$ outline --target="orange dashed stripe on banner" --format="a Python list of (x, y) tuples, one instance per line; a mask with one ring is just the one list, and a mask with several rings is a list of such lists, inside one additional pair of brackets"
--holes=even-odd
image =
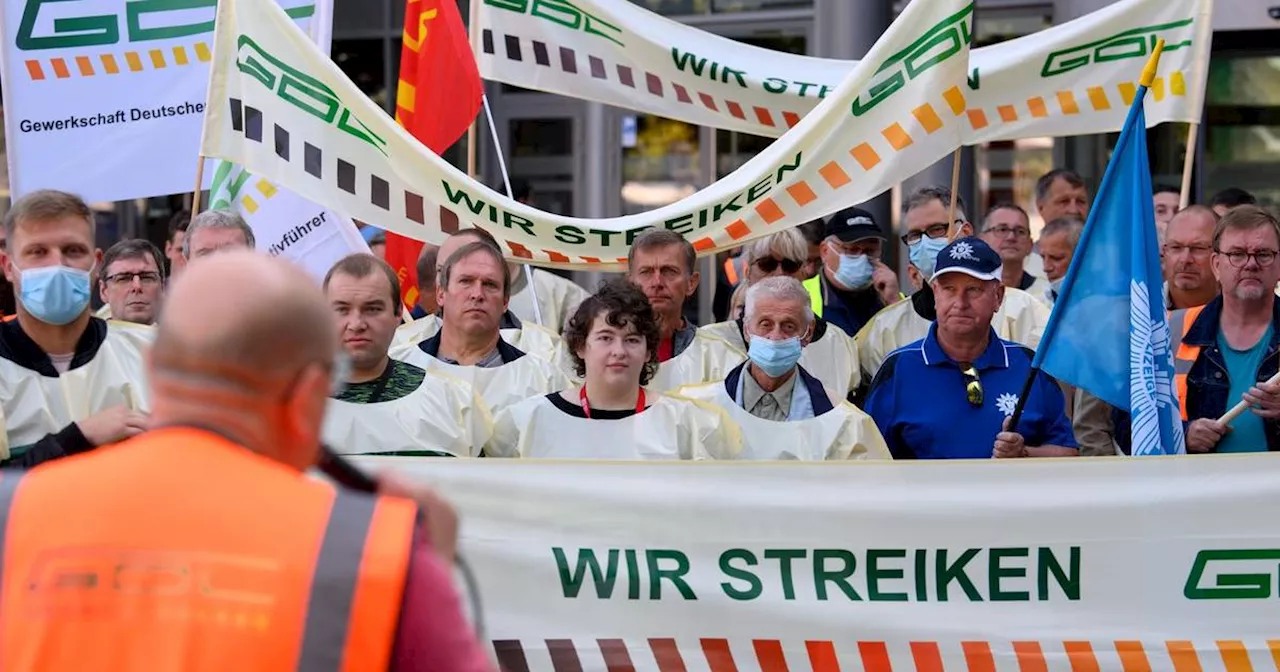
[(1253, 672), (1253, 667), (1251, 663), (1248, 651), (1243, 642), (1236, 640), (1221, 640), (1216, 642), (1224, 665), (1227, 672)]
[[(743, 220), (738, 219), (726, 227), (725, 231), (733, 240), (739, 240), (750, 234), (750, 229)], [(697, 246), (695, 243), (695, 249)]]
[(1137, 85), (1132, 82), (1123, 82), (1116, 85), (1120, 93), (1125, 106), (1131, 106), (1136, 96)]
[(963, 94), (958, 87), (953, 87), (944, 92), (943, 97), (947, 103), (954, 115), (959, 116), (966, 110), (967, 104)]
[(819, 169), (819, 174), (827, 183), (833, 189), (838, 189), (850, 183), (851, 179), (847, 173), (835, 161), (831, 161)]
[(974, 130), (980, 130), (988, 126), (989, 124), (986, 114), (981, 108), (974, 108), (967, 111), (970, 123)]
[(762, 672), (789, 672), (781, 642), (774, 640), (754, 640), (753, 645)]
[(1014, 641), (1012, 646), (1019, 665), (1020, 672), (1048, 672), (1047, 663), (1039, 642), (1031, 641)]
[(1032, 116), (1036, 118), (1043, 118), (1048, 116), (1048, 110), (1043, 98), (1041, 97), (1033, 97), (1027, 100), (1028, 108)]
[(858, 642), (859, 653), (866, 672), (893, 672), (892, 666), (885, 642)]
[(913, 141), (911, 138), (899, 123), (895, 123), (882, 130), (882, 134), (885, 138), (895, 149), (900, 151), (911, 145)]
[(817, 199), (817, 195), (805, 180), (802, 180), (785, 188), (786, 190), (798, 206), (802, 207), (812, 202)]
[(996, 672), (994, 658), (988, 642), (962, 642), (962, 648), (969, 672)]
[(728, 643), (727, 639), (702, 639), (700, 643), (711, 672), (739, 672)]
[(770, 198), (764, 198), (755, 208), (756, 213), (768, 224), (772, 224), (784, 218), (785, 214), (774, 199)]
[(1271, 654), (1272, 660), (1278, 670), (1280, 670), (1280, 640), (1267, 640), (1267, 646)]
[(936, 642), (911, 642), (910, 647), (917, 672), (944, 672), (944, 668), (939, 647)]
[(1161, 76), (1156, 76), (1154, 79), (1150, 88), (1153, 98), (1156, 102), (1160, 102), (1164, 99), (1165, 95), (1164, 78)]
[(1100, 668), (1090, 642), (1072, 641), (1063, 642), (1065, 652), (1071, 664), (1072, 672), (1100, 672)]
[(925, 130), (927, 134), (932, 134), (941, 128), (943, 123), (937, 114), (932, 105), (927, 103), (914, 109), (911, 113)]
[(1093, 108), (1098, 111), (1106, 111), (1111, 109), (1111, 105), (1106, 95), (1105, 90), (1101, 87), (1090, 87), (1087, 91), (1088, 97)]
[(1008, 123), (1016, 122), (1018, 119), (1018, 115), (1015, 107), (1011, 105), (1001, 105), (996, 109), (1003, 122)]
[[(196, 61), (209, 62), (212, 57), (209, 45), (203, 41), (190, 46), (178, 45), (168, 50), (154, 49), (144, 52), (128, 51), (118, 54), (82, 55), (52, 58), (46, 61), (28, 60), (24, 62), (29, 78), (33, 81), (42, 81), (48, 78), (47, 72), (51, 71), (54, 77), (61, 79), (73, 77), (91, 77), (101, 75), (118, 75), (121, 71), (120, 59), (123, 59), (124, 65), (130, 72), (140, 72), (150, 69), (162, 69), (172, 66), (187, 66), (195, 63), (187, 50), (193, 47)], [(99, 61), (102, 67), (95, 67)], [(69, 66), (74, 61), (74, 69)]]
[(1072, 91), (1058, 91), (1057, 96), (1059, 104), (1064, 114), (1073, 115), (1078, 114), (1080, 111)]
[(1115, 641), (1116, 652), (1119, 657), (1124, 672), (1153, 672), (1141, 641)]
[(811, 667), (813, 672), (841, 672), (838, 656), (831, 641), (806, 641), (806, 648), (809, 658)]
[(1170, 641), (1166, 643), (1173, 667), (1174, 672), (1203, 672), (1193, 643), (1189, 641)]
[(715, 242), (710, 238), (703, 238), (694, 242), (693, 245), (696, 251), (708, 251), (715, 248)]
[(877, 152), (868, 143), (861, 143), (850, 151), (851, 154), (863, 169), (869, 171), (875, 167), (880, 162), (880, 158)]

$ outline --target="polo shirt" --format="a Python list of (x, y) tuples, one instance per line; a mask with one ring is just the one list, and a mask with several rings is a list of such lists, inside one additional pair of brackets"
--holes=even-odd
[[(1002, 430), (1003, 421), (1013, 413), (1029, 372), (1034, 354), (1030, 348), (1000, 339), (992, 329), (988, 347), (974, 363), (983, 391), (983, 403), (979, 408), (969, 403), (966, 392), (967, 382), (958, 364), (947, 356), (937, 341), (935, 321), (925, 338), (891, 352), (874, 378), (866, 402), (866, 411), (874, 419), (895, 459), (932, 459), (991, 458), (996, 435)], [(1065, 415), (1065, 401), (1059, 385), (1047, 374), (1037, 373), (1017, 429), (1030, 447), (1048, 444), (1077, 448), (1071, 425)]]

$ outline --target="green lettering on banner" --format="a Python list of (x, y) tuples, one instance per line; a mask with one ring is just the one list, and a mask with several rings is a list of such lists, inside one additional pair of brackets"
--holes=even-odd
[[(1273, 595), (1277, 572), (1273, 563), (1266, 572), (1256, 572), (1261, 561), (1275, 562), (1280, 560), (1280, 549), (1225, 549), (1220, 550), (1201, 550), (1197, 554), (1184, 588), (1184, 596), (1191, 600), (1233, 600), (1266, 599)], [(1211, 566), (1216, 572), (1216, 581), (1210, 586), (1201, 585), (1207, 571)], [(1232, 563), (1253, 563), (1251, 572), (1239, 573), (1247, 568)], [(1237, 573), (1224, 573), (1234, 568)]]
[(915, 552), (915, 562), (914, 575), (917, 601), (924, 602), (928, 600), (927, 583), (928, 551), (925, 549), (917, 549)]
[(1040, 601), (1046, 601), (1050, 600), (1049, 589), (1049, 579), (1051, 574), (1059, 588), (1067, 599), (1077, 601), (1081, 599), (1081, 550), (1079, 546), (1069, 547), (1068, 565), (1069, 569), (1065, 570), (1051, 548), (1039, 547), (1037, 555), (1037, 596)]
[(780, 94), (786, 92), (789, 85), (786, 80), (771, 77), (763, 80), (762, 86), (767, 93)]
[(786, 173), (795, 171), (800, 167), (802, 159), (802, 152), (797, 152), (791, 164), (783, 164), (777, 168), (775, 176), (776, 183), (781, 184)]
[(761, 198), (771, 190), (772, 186), (772, 176), (767, 175), (750, 188), (747, 195), (747, 203), (750, 204)]
[(644, 226), (633, 229), (627, 230), (625, 234), (626, 245), (629, 247), (633, 245), (636, 239), (645, 232), (653, 228), (650, 226)]
[(1193, 18), (1188, 18), (1180, 21), (1130, 29), (1100, 40), (1052, 52), (1046, 59), (1040, 75), (1046, 78), (1069, 72), (1089, 65), (1129, 59), (1146, 59), (1159, 38), (1165, 38), (1164, 53), (1192, 46)]
[(678, 47), (672, 46), (671, 51), (673, 60), (678, 70), (685, 71), (686, 65), (695, 76), (701, 76), (707, 62), (707, 58), (700, 58), (690, 52), (681, 52)]
[(569, 0), (484, 0), (485, 4), (495, 8), (520, 14), (528, 14), (536, 18), (548, 21), (572, 30), (580, 30), (587, 34), (604, 38), (620, 46), (626, 47), (618, 38), (622, 35), (622, 30), (617, 26), (591, 14), (576, 6)]
[(467, 209), (474, 215), (478, 215), (486, 208), (486, 202), (477, 198), (475, 200), (463, 189), (454, 190), (447, 180), (442, 180), (446, 195), (450, 202), (456, 206), (465, 201)]
[(980, 72), (978, 68), (973, 68), (970, 75), (968, 76), (967, 81), (969, 89), (976, 91), (980, 89)]
[(939, 549), (936, 558), (937, 601), (944, 602), (949, 600), (948, 588), (950, 583), (954, 581), (959, 583), (966, 596), (970, 601), (979, 602), (984, 600), (968, 576), (965, 572), (965, 567), (982, 549), (971, 548), (964, 551), (955, 562), (949, 565), (947, 563), (947, 549)]
[(246, 35), (241, 35), (238, 41), (237, 68), (299, 109), (369, 144), (386, 156), (386, 141), (374, 133), (345, 106), (334, 91), (317, 79), (290, 66), (264, 50), (252, 39)]
[(608, 550), (607, 570), (603, 571), (593, 549), (578, 549), (575, 569), (571, 573), (564, 549), (554, 546), (553, 553), (556, 561), (563, 594), (565, 598), (577, 598), (589, 570), (598, 599), (610, 599), (612, 595), (618, 569), (619, 549)]
[(1004, 567), (1002, 561), (1007, 558), (1027, 558), (1031, 554), (1028, 548), (993, 548), (988, 550), (988, 577), (989, 599), (993, 601), (1030, 601), (1030, 592), (1022, 591), (1006, 591), (1002, 585), (1003, 579), (1024, 578), (1028, 575), (1025, 567)]
[(795, 586), (793, 578), (792, 561), (796, 559), (804, 559), (808, 552), (804, 549), (768, 549), (763, 554), (766, 559), (777, 559), (779, 563), (779, 576), (782, 584), (784, 599), (789, 600), (795, 600)]
[(881, 591), (879, 584), (880, 580), (902, 579), (905, 575), (904, 570), (900, 568), (882, 568), (879, 563), (883, 559), (894, 559), (905, 558), (907, 552), (902, 549), (867, 549), (867, 584), (868, 600), (873, 601), (908, 601), (907, 593)]
[(558, 241), (565, 244), (574, 245), (582, 245), (586, 243), (586, 237), (582, 230), (577, 227), (570, 225), (561, 225), (556, 227), (554, 237)]
[[(842, 549), (815, 549), (813, 557), (813, 570), (816, 596), (819, 601), (828, 601), (827, 583), (834, 583), (850, 601), (861, 601), (862, 599), (847, 579), (853, 576), (856, 570), (856, 557), (852, 552)], [(841, 569), (833, 571), (827, 569), (826, 564), (827, 559), (839, 560), (844, 565)]]
[[(971, 3), (962, 10), (942, 20), (909, 46), (888, 58), (877, 70), (874, 82), (868, 91), (857, 98), (850, 106), (853, 116), (861, 116), (889, 98), (905, 87), (906, 83), (959, 53), (971, 42), (969, 21), (975, 6)], [(869, 97), (864, 101), (864, 95)]]
[[(684, 578), (690, 570), (690, 563), (686, 554), (677, 550), (645, 550), (650, 587), (650, 600), (661, 600), (661, 584), (664, 579), (669, 581), (685, 600), (697, 600), (696, 596)], [(677, 563), (675, 568), (667, 569), (662, 568), (660, 563), (665, 560), (673, 560)]]
[(685, 235), (694, 231), (692, 220), (693, 215), (690, 213), (670, 219), (664, 221), (664, 227), (675, 232)]
[[(53, 35), (35, 36), (34, 32), (42, 6), (56, 4), (61, 7), (70, 0), (26, 0), (15, 41), (16, 48), (23, 51), (114, 45), (121, 41), (120, 14), (101, 14), (86, 16), (56, 18), (52, 20)], [(125, 3), (124, 19), (127, 41), (131, 43), (161, 40), (213, 33), (215, 23), (210, 10), (208, 20), (192, 23), (183, 22), (190, 19), (190, 10), (214, 9), (218, 0), (133, 0)], [(315, 4), (310, 4), (285, 10), (294, 19), (307, 18), (315, 14)], [(173, 23), (165, 22), (171, 16)]]
[(748, 588), (740, 589), (725, 581), (720, 584), (724, 593), (733, 600), (746, 601), (758, 599), (763, 591), (762, 581), (754, 574), (746, 569), (740, 569), (730, 564), (735, 560), (741, 560), (746, 566), (753, 567), (759, 564), (755, 555), (747, 549), (729, 549), (721, 554), (719, 560), (719, 567), (722, 573), (732, 580), (747, 582)]
[(505, 228), (510, 229), (514, 226), (520, 227), (525, 234), (529, 236), (535, 236), (532, 227), (534, 222), (523, 217), (507, 211), (503, 211), (503, 224)]
[(741, 210), (741, 206), (737, 202), (739, 198), (743, 196), (742, 192), (733, 196), (728, 202), (715, 205), (713, 211), (713, 221), (720, 222), (725, 212), (736, 212)]

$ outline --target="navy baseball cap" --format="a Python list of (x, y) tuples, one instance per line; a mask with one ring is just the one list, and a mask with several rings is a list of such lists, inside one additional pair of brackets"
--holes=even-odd
[(829, 218), (825, 224), (824, 237), (834, 236), (845, 242), (850, 242), (870, 238), (886, 239), (885, 235), (877, 225), (871, 213), (856, 207), (850, 207), (836, 213)]
[(977, 237), (966, 237), (954, 241), (942, 249), (938, 254), (934, 273), (930, 279), (932, 281), (947, 273), (962, 273), (981, 280), (1002, 280), (1002, 258), (985, 241)]

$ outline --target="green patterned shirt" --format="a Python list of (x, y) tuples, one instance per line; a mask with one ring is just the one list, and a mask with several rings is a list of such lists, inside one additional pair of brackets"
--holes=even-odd
[(369, 404), (397, 400), (415, 392), (421, 386), (426, 374), (424, 370), (413, 365), (391, 358), (382, 375), (373, 380), (347, 385), (344, 390), (333, 398), (346, 402), (360, 404)]

